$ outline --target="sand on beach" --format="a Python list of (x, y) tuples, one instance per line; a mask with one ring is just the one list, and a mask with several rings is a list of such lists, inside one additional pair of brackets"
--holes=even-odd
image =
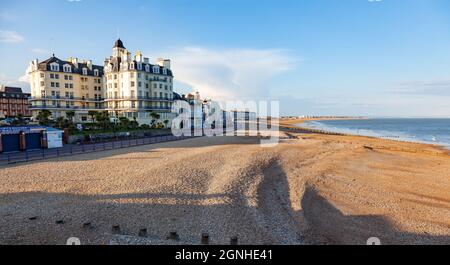
[[(65, 244), (68, 237), (80, 237), (82, 244), (200, 244), (201, 233), (209, 233), (211, 244), (229, 244), (230, 237), (237, 236), (240, 244), (365, 244), (368, 237), (378, 237), (383, 244), (450, 244), (450, 155), (443, 150), (429, 145), (397, 142), (364, 137), (327, 135), (300, 133), (291, 130), (283, 133), (279, 144), (271, 148), (262, 148), (257, 137), (206, 137), (68, 157), (0, 168), (0, 244)], [(177, 231), (180, 241), (166, 240), (169, 231)], [(147, 238), (138, 238), (138, 230), (145, 227), (148, 232)], [(112, 225), (120, 225), (120, 235), (114, 235), (111, 231)], [(90, 228), (83, 227), (83, 223), (91, 223)]]

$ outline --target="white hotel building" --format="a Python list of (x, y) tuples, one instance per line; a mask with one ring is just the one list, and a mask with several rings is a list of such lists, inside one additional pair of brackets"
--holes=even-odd
[(135, 117), (141, 123), (149, 123), (151, 119), (150, 112), (158, 112), (161, 116), (160, 120), (171, 120), (174, 115), (171, 111), (174, 96), (173, 89), (173, 75), (170, 66), (170, 60), (164, 59), (158, 59), (155, 64), (151, 64), (148, 58), (143, 57), (139, 51), (132, 59), (131, 54), (124, 46), (122, 41), (118, 39), (113, 48), (113, 53), (111, 57), (106, 59), (104, 63), (105, 85), (105, 109), (109, 111), (112, 117), (117, 115), (131, 118)]
[(53, 118), (64, 116), (67, 111), (74, 111), (76, 123), (90, 121), (89, 110), (100, 111), (108, 110), (111, 117), (124, 116), (131, 119), (135, 117), (140, 124), (149, 124), (152, 120), (150, 113), (155, 112), (159, 114), (161, 123), (165, 120), (171, 121), (175, 114), (171, 112), (174, 97), (173, 88), (173, 76), (170, 66), (170, 60), (164, 59), (158, 59), (154, 65), (138, 51), (132, 59), (131, 54), (124, 46), (119, 38), (115, 43), (110, 57), (105, 60), (103, 66), (93, 65), (91, 61), (79, 61), (75, 57), (66, 61), (58, 59), (54, 56), (42, 62), (35, 60), (31, 62), (28, 71), (30, 78), (33, 117), (37, 115), (39, 111), (46, 109), (51, 111)]

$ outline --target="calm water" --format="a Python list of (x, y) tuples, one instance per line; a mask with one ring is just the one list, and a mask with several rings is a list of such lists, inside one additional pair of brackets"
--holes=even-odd
[(443, 145), (450, 149), (450, 118), (376, 118), (372, 119), (348, 120), (309, 121), (301, 125), (302, 126), (334, 132), (377, 137), (384, 138), (438, 144)]

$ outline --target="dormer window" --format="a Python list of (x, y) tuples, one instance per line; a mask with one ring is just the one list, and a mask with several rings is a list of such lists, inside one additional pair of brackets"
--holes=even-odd
[(94, 72), (94, 76), (99, 76), (99, 72), (98, 69), (95, 69)]
[(56, 64), (51, 64), (50, 67), (51, 71), (59, 71), (59, 65), (55, 63)]
[(145, 67), (145, 71), (148, 72), (150, 71), (150, 69), (149, 65), (146, 65)]
[(162, 73), (163, 71), (163, 75), (167, 75), (167, 69), (163, 68)]
[(135, 69), (134, 63), (131, 63), (130, 65), (130, 69), (133, 70)]
[(153, 73), (159, 74), (159, 66), (153, 66)]
[(66, 72), (71, 72), (71, 66), (69, 65), (64, 65), (63, 67), (63, 71)]
[(138, 70), (141, 71), (142, 69), (142, 65), (143, 64), (139, 63), (138, 63), (137, 67), (138, 65)]
[(82, 74), (85, 75), (87, 75), (87, 68), (83, 68), (82, 70)]

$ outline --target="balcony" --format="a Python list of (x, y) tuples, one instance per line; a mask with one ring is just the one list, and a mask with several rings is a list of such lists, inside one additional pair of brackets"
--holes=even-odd
[(82, 101), (97, 102), (101, 102), (105, 100), (102, 98), (94, 98), (76, 97), (69, 97), (53, 96), (51, 97), (36, 97), (30, 98), (30, 101), (36, 101), (49, 100), (68, 101)]
[(106, 108), (100, 107), (89, 107), (71, 106), (52, 105), (37, 105), (29, 107), (30, 110), (40, 110), (44, 109), (53, 110), (103, 110)]
[(133, 101), (139, 100), (148, 101), (173, 101), (173, 98), (165, 97), (147, 97), (140, 96), (136, 97), (108, 97), (103, 100), (108, 101), (119, 100), (123, 101), (124, 100)]

